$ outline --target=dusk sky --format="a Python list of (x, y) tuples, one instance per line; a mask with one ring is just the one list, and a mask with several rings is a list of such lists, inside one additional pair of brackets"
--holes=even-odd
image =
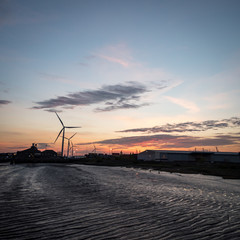
[(0, 152), (13, 152), (30, 147), (32, 143), (37, 143), (41, 151), (46, 148), (60, 151), (61, 139), (53, 143), (62, 127), (55, 113), (57, 112), (66, 126), (82, 126), (78, 129), (66, 129), (66, 136), (70, 137), (77, 132), (73, 139), (75, 154), (84, 154), (92, 151), (95, 145), (97, 152), (107, 153), (118, 152), (128, 153), (150, 149), (192, 150), (193, 149), (215, 151), (217, 146), (219, 151), (240, 152), (240, 0), (230, 0), (101, 0), (0, 0), (0, 121)]

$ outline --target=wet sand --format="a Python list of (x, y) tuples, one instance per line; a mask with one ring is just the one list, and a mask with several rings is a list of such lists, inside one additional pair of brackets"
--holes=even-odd
[(216, 176), (220, 176), (227, 179), (240, 179), (240, 163), (228, 163), (220, 162), (216, 163), (202, 162), (171, 162), (165, 161), (167, 162), (159, 161), (161, 162), (153, 161), (143, 161), (128, 159), (121, 158), (112, 160), (104, 159), (99, 159), (82, 159), (75, 162), (78, 163), (90, 165), (107, 166), (121, 166), (137, 168), (154, 170), (171, 172), (180, 173), (199, 174)]
[(1, 183), (0, 190), (0, 239), (142, 239), (240, 239), (240, 180), (228, 180), (218, 177), (189, 174), (170, 173), (121, 167), (111, 167), (63, 164), (24, 164), (16, 165), (0, 164), (0, 179)]
[(111, 166), (115, 167), (117, 166), (135, 168), (147, 169), (170, 172), (181, 173), (199, 174), (216, 176), (220, 176), (227, 179), (240, 179), (240, 163), (221, 162), (217, 162), (213, 163), (202, 161), (189, 162), (177, 161), (172, 162), (168, 161), (142, 161), (136, 160), (136, 155), (131, 155), (127, 157), (123, 155), (113, 158), (106, 158), (101, 156), (90, 158), (72, 158), (69, 159), (65, 158), (50, 158), (22, 159), (18, 159), (14, 162), (17, 164), (28, 163), (62, 163), (69, 164), (71, 163), (76, 164), (80, 164), (102, 166)]

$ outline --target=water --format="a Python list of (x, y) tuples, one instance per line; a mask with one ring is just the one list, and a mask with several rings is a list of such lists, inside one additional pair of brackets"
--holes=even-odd
[(219, 177), (196, 175), (178, 174), (154, 171), (115, 167), (83, 166), (85, 165), (43, 164), (16, 165), (12, 166), (3, 163), (0, 167), (0, 239), (98, 239), (213, 239), (240, 239), (240, 180), (225, 180)]

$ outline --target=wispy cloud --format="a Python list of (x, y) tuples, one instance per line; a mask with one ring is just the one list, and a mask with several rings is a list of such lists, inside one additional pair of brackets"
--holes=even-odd
[(177, 133), (190, 132), (197, 132), (211, 130), (215, 130), (230, 127), (228, 128), (240, 127), (240, 118), (236, 117), (231, 117), (233, 118), (218, 120), (210, 120), (199, 122), (187, 122), (172, 124), (167, 124), (159, 126), (155, 126), (150, 128), (140, 128), (128, 129), (120, 131), (117, 132), (121, 132), (126, 133), (132, 132), (151, 133), (156, 133), (161, 132), (166, 133), (179, 132)]
[(59, 107), (69, 108), (79, 106), (88, 106), (94, 104), (102, 104), (105, 106), (96, 108), (96, 111), (110, 111), (118, 109), (138, 108), (139, 107), (144, 106), (148, 103), (138, 103), (139, 99), (140, 99), (141, 95), (149, 91), (150, 91), (145, 85), (135, 82), (129, 82), (124, 84), (108, 85), (104, 85), (100, 88), (96, 90), (91, 90), (81, 91), (69, 94), (65, 96), (61, 96), (40, 102), (36, 102), (37, 105), (32, 108), (35, 109), (46, 109), (50, 110)]
[(173, 103), (174, 103), (190, 111), (191, 112), (196, 113), (194, 112), (198, 112), (201, 110), (198, 107), (195, 103), (188, 100), (187, 100), (180, 98), (176, 98), (168, 96), (163, 96), (167, 99)]
[(17, 151), (22, 149), (26, 149), (30, 147), (26, 145), (24, 146), (19, 146), (21, 145), (17, 146), (7, 146), (6, 149), (11, 150)]
[(126, 44), (118, 44), (114, 45), (110, 45), (103, 48), (91, 55), (92, 56), (95, 58), (99, 58), (107, 61), (108, 62), (117, 64), (125, 68), (126, 68), (138, 65), (136, 62), (134, 62), (130, 53), (130, 51)]
[(119, 101), (115, 103), (110, 103), (112, 102), (106, 103), (106, 105), (110, 105), (109, 106), (101, 108), (96, 108), (95, 111), (98, 112), (103, 112), (116, 110), (121, 109), (134, 109), (149, 105), (150, 104), (145, 103), (141, 104), (127, 103), (122, 103), (122, 100)]
[(62, 112), (62, 110), (52, 109), (47, 109), (44, 111), (50, 112), (54, 112), (52, 113), (58, 112), (58, 113)]
[(43, 78), (49, 81), (52, 81), (64, 83), (73, 83), (73, 81), (61, 76), (53, 74), (43, 73), (39, 73), (41, 78)]
[(53, 144), (51, 143), (37, 143), (37, 145), (38, 149), (42, 149), (40, 150), (45, 149), (49, 147), (52, 147)]
[[(136, 61), (134, 61), (127, 46), (123, 44), (117, 44), (119, 45), (108, 46), (93, 53), (87, 56), (82, 63), (84, 65), (88, 65), (90, 70), (94, 72), (98, 72), (107, 84), (97, 89), (87, 90), (82, 90), (68, 94), (37, 102), (33, 109), (54, 109), (58, 108), (67, 109), (71, 109), (77, 106), (86, 106), (98, 104), (94, 111), (98, 112), (111, 111), (121, 109), (137, 109), (159, 101), (159, 93), (163, 93), (177, 86), (183, 82), (160, 69), (157, 68), (153, 69), (146, 67)], [(42, 73), (41, 76), (50, 81), (55, 81), (68, 82), (68, 80), (62, 77), (55, 75)], [(110, 63), (115, 63), (120, 66), (125, 68), (113, 67)], [(91, 65), (89, 61), (92, 61)]]
[(123, 59), (117, 58), (116, 58), (109, 56), (100, 55), (98, 56), (110, 62), (117, 63), (123, 66), (123, 67), (127, 67), (131, 64), (130, 63)]
[(0, 132), (1, 136), (6, 135), (15, 136), (19, 136), (24, 135), (24, 133), (16, 131), (9, 131), (5, 130), (7, 131), (1, 131), (0, 129)]
[(58, 18), (54, 15), (47, 15), (43, 14), (39, 11), (35, 11), (26, 5), (23, 4), (17, 1), (15, 2), (7, 0), (1, 0), (0, 3), (0, 26), (3, 25), (10, 25), (29, 24), (33, 24), (45, 22), (49, 20), (53, 21), (57, 19)]
[(5, 93), (9, 93), (10, 89), (9, 88), (5, 88), (5, 84), (6, 85), (4, 82), (0, 81), (0, 92)]
[(0, 107), (2, 105), (6, 105), (11, 103), (11, 101), (5, 100), (0, 100)]
[(229, 91), (222, 92), (215, 94), (211, 94), (210, 98), (209, 96), (204, 98), (207, 102), (206, 106), (207, 106), (208, 109), (214, 110), (223, 109), (227, 109), (231, 108), (234, 104), (238, 102), (238, 97), (240, 93), (240, 90), (236, 88), (236, 89)]

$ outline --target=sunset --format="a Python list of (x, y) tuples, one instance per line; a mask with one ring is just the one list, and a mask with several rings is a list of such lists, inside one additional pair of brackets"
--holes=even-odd
[[(217, 146), (222, 151), (239, 152), (240, 146), (239, 134), (240, 119), (238, 102), (240, 90), (239, 77), (240, 48), (239, 13), (239, 1), (62, 1), (2, 1), (1, 6), (2, 15), (0, 24), (1, 38), (0, 42), (1, 50), (1, 97), (0, 101), (1, 121), (1, 152), (14, 152), (28, 147), (33, 142), (60, 152), (61, 140), (52, 145), (61, 127), (54, 112), (58, 113), (66, 125), (80, 125), (82, 129), (76, 129), (77, 134), (74, 138), (75, 151), (78, 156), (92, 150), (95, 143), (98, 152), (108, 153), (110, 148), (128, 153), (150, 149), (179, 149), (186, 150), (198, 148), (214, 151)], [(71, 136), (76, 131), (68, 129), (65, 136)]]
[(0, 117), (0, 239), (97, 240), (115, 239), (124, 240), (199, 240), (240, 239), (240, 93), (240, 0), (0, 0)]

